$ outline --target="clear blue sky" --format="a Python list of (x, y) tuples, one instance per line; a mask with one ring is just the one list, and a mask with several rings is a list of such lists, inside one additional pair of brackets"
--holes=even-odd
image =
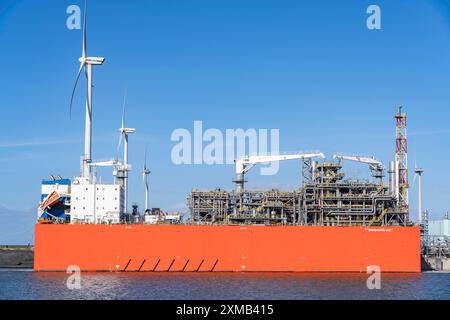
[[(424, 205), (437, 219), (450, 207), (450, 170), (448, 164), (450, 153), (450, 6), (447, 1), (427, 0), (402, 0), (289, 1), (261, 0), (121, 1), (91, 0), (89, 5), (88, 54), (107, 57), (106, 64), (95, 69), (94, 110), (94, 159), (107, 159), (115, 156), (123, 93), (128, 88), (128, 124), (138, 129), (130, 139), (130, 158), (135, 167), (131, 180), (130, 202), (144, 203), (140, 172), (143, 160), (145, 145), (149, 144), (149, 165), (151, 169), (151, 205), (170, 211), (184, 207), (187, 193), (193, 188), (232, 188), (233, 166), (174, 166), (170, 159), (172, 131), (177, 128), (192, 129), (194, 120), (203, 120), (205, 128), (280, 128), (281, 150), (320, 150), (330, 156), (335, 152), (374, 155), (387, 163), (394, 155), (394, 131), (393, 114), (401, 103), (409, 115), (409, 157), (411, 169), (415, 162), (424, 168)], [(40, 180), (52, 174), (71, 178), (78, 174), (84, 134), (84, 81), (77, 92), (72, 120), (68, 115), (69, 100), (81, 52), (81, 31), (66, 29), (66, 8), (73, 3), (83, 6), (83, 1), (24, 0), (20, 1), (0, 0), (0, 97), (2, 128), (0, 139), (0, 218), (0, 243), (29, 242), (40, 190)], [(300, 173), (299, 162), (281, 163), (279, 174), (271, 177), (259, 176), (257, 169), (248, 175), (249, 187), (275, 187), (288, 188), (298, 186)], [(382, 11), (382, 30), (372, 32), (366, 28), (366, 10), (369, 4), (378, 4)], [(366, 175), (366, 166), (356, 165), (346, 169), (352, 175)], [(410, 192), (412, 211), (415, 219), (417, 187)]]

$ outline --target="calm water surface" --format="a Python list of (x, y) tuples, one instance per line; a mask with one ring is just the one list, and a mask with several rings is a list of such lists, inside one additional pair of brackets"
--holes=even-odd
[(190, 273), (179, 274), (153, 273), (83, 273), (81, 281), (82, 290), (69, 290), (66, 285), (68, 275), (64, 273), (35, 273), (31, 271), (0, 270), (0, 299), (133, 299), (143, 300), (148, 299), (253, 299), (450, 299), (450, 273), (394, 274), (382, 274), (381, 290), (368, 290), (366, 284), (367, 274), (316, 273), (312, 274), (302, 273), (200, 273), (196, 274)]

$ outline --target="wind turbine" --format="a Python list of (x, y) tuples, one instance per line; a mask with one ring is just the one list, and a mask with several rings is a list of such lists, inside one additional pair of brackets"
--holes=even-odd
[(149, 208), (149, 187), (148, 176), (149, 176), (151, 172), (147, 167), (147, 149), (146, 147), (145, 153), (145, 157), (143, 169), (142, 173), (143, 181), (143, 182), (145, 186), (145, 199), (144, 214), (146, 213)]
[(131, 167), (128, 163), (128, 136), (137, 130), (133, 128), (125, 128), (125, 113), (126, 97), (125, 93), (123, 104), (122, 117), (121, 128), (119, 129), (120, 133), (119, 143), (118, 147), (118, 151), (119, 151), (123, 138), (124, 144), (123, 167), (123, 178), (124, 184), (123, 182), (124, 192), (124, 204), (125, 210), (127, 213), (128, 206), (127, 208), (128, 192), (128, 171), (131, 171)]
[(419, 178), (419, 182), (418, 180), (419, 185), (418, 190), (418, 221), (420, 225), (422, 222), (422, 173), (425, 171), (421, 168), (418, 168), (416, 165), (415, 167), (414, 174), (415, 172), (413, 184), (415, 183), (415, 180), (418, 175)]
[(87, 43), (86, 30), (87, 26), (86, 22), (87, 12), (87, 2), (86, 0), (85, 5), (83, 28), (82, 56), (79, 58), (80, 66), (72, 92), (70, 104), (70, 115), (71, 115), (74, 96), (81, 73), (84, 68), (87, 81), (86, 113), (85, 128), (85, 149), (83, 159), (82, 172), (82, 176), (88, 179), (91, 177), (91, 170), (89, 164), (92, 159), (92, 91), (93, 65), (102, 65), (105, 59), (101, 57), (88, 57), (86, 52), (87, 50)]

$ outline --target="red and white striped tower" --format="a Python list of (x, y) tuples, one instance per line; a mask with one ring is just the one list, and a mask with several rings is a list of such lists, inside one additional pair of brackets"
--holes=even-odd
[(406, 113), (402, 112), (402, 106), (399, 105), (398, 112), (395, 116), (396, 124), (396, 154), (395, 156), (396, 164), (398, 167), (397, 175), (398, 187), (398, 201), (399, 207), (401, 211), (406, 213), (409, 219), (409, 206), (408, 193), (409, 183), (408, 179), (407, 142), (407, 118)]

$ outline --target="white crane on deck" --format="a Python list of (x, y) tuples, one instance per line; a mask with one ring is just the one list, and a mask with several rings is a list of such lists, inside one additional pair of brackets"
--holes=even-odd
[(236, 167), (236, 177), (234, 181), (232, 181), (236, 183), (236, 192), (244, 192), (244, 185), (245, 181), (244, 176), (252, 167), (259, 163), (264, 163), (277, 161), (292, 160), (296, 159), (325, 158), (324, 154), (320, 152), (314, 153), (298, 153), (292, 154), (266, 155), (246, 156), (242, 157), (235, 161)]
[(382, 183), (383, 173), (384, 168), (382, 162), (373, 157), (361, 156), (355, 156), (339, 155), (335, 154), (333, 157), (334, 159), (343, 160), (353, 161), (368, 164), (371, 171), (373, 177), (374, 177), (381, 183)]
[[(113, 169), (113, 176), (117, 178), (118, 172), (131, 171), (132, 167), (130, 164), (126, 164), (118, 160), (107, 160), (109, 161), (105, 161), (93, 162), (89, 163), (89, 166), (94, 168), (101, 167), (112, 167)], [(120, 175), (119, 178), (121, 178)]]

